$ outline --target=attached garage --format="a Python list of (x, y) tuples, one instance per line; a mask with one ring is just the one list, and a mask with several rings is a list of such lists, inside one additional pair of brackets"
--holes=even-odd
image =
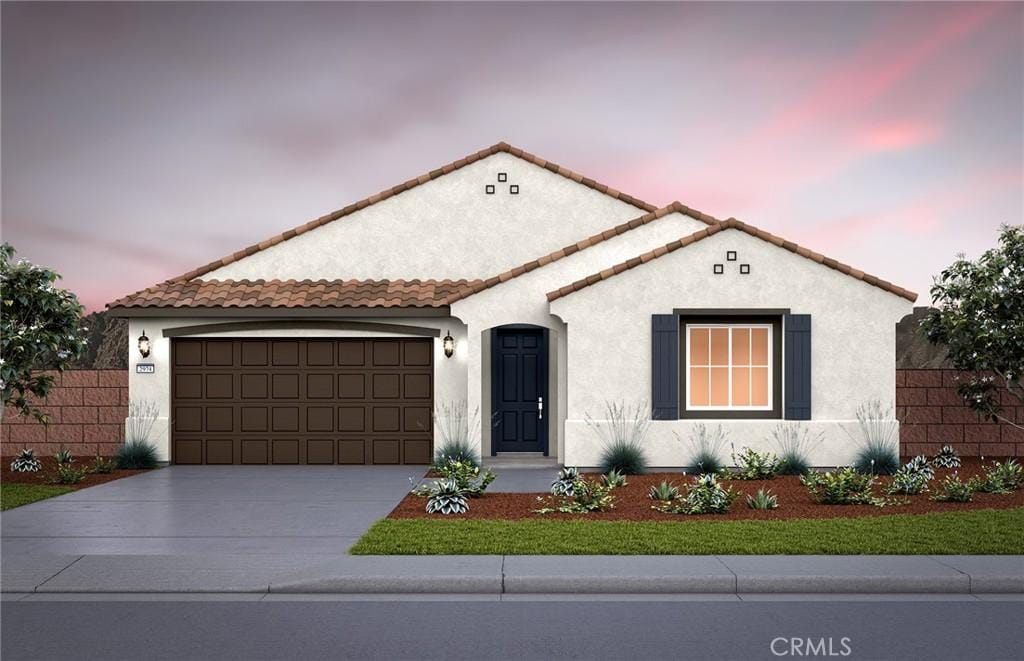
[(433, 352), (432, 339), (271, 339), (259, 338), (215, 339), (175, 338), (171, 345), (172, 381), (172, 462), (178, 464), (428, 464), (432, 457)]

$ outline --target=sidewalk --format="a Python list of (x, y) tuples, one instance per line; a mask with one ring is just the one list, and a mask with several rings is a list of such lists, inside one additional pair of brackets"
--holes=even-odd
[(333, 557), (291, 555), (144, 555), (16, 556), (3, 558), (1, 590), (5, 595), (34, 593), (238, 593), (325, 594), (722, 594), (944, 594), (1024, 593), (1024, 556), (345, 556)]

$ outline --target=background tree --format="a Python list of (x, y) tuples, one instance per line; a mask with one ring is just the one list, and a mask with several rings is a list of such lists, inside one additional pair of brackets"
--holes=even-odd
[(47, 416), (31, 403), (47, 396), (55, 377), (40, 372), (46, 370), (62, 371), (77, 359), (86, 344), (80, 322), (83, 309), (74, 293), (53, 286), (60, 276), (52, 270), (34, 265), (25, 260), (14, 261), (15, 249), (5, 242), (0, 248), (0, 385), (2, 389), (4, 406), (13, 408), (19, 415), (30, 415), (42, 422), (47, 422)]
[(1024, 406), (1024, 238), (1024, 226), (1003, 226), (1000, 232), (999, 245), (983, 254), (977, 261), (969, 261), (962, 255), (936, 278), (931, 293), (936, 305), (922, 322), (922, 327), (930, 342), (947, 344), (950, 360), (955, 368), (969, 373), (968, 379), (959, 381), (958, 391), (971, 409), (993, 420), (1001, 421), (1023, 429), (1022, 425), (1004, 416), (1004, 393)]

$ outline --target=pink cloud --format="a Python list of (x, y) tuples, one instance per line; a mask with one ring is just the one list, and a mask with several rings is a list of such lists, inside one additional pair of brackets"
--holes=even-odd
[(936, 142), (945, 132), (945, 127), (934, 120), (918, 119), (877, 124), (860, 131), (856, 137), (856, 145), (869, 152), (900, 151), (919, 147)]

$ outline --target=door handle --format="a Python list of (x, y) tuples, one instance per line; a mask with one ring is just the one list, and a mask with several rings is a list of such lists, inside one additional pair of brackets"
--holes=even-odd
[(543, 419), (543, 397), (538, 397), (538, 419)]

